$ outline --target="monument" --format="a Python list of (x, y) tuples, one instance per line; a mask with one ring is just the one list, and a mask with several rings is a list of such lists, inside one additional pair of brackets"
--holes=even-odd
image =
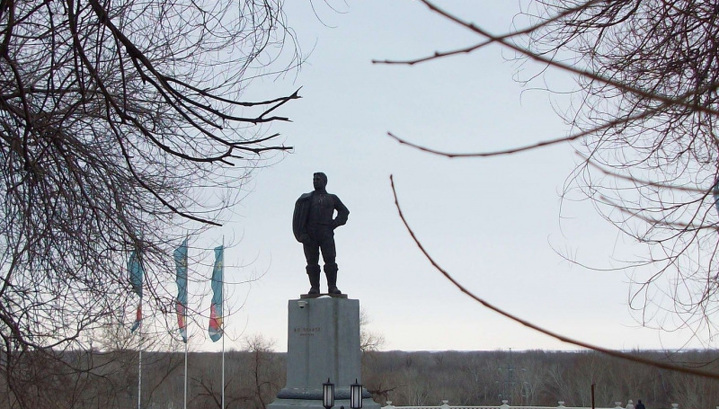
[(293, 233), (297, 241), (303, 244), (303, 248), (307, 264), (306, 270), (311, 286), (308, 295), (319, 295), (320, 277), (319, 255), (321, 250), (324, 263), (324, 267), (328, 288), (328, 293), (335, 295), (342, 294), (336, 285), (338, 266), (335, 261), (336, 253), (333, 230), (347, 222), (349, 211), (336, 195), (330, 194), (326, 192), (327, 176), (321, 172), (316, 172), (313, 176), (314, 191), (303, 194), (296, 202), (292, 221)]
[[(335, 195), (328, 194), (325, 189), (327, 177), (319, 172), (312, 177), (315, 191), (302, 195), (296, 204), (293, 219), (293, 231), (297, 240), (302, 243), (307, 262), (306, 270), (311, 284), (310, 290), (299, 298), (288, 301), (288, 324), (287, 379), (285, 387), (279, 392), (276, 400), (269, 405), (268, 409), (323, 409), (323, 384), (329, 382), (334, 384), (334, 408), (352, 409), (350, 385), (361, 384), (361, 361), (359, 315), (359, 300), (349, 298), (336, 288), (337, 269), (333, 231), (337, 227), (346, 223), (349, 211)], [(329, 291), (323, 295), (319, 289), (319, 253), (321, 249)], [(363, 409), (379, 409), (380, 405), (373, 401), (369, 392), (362, 388), (361, 401)]]

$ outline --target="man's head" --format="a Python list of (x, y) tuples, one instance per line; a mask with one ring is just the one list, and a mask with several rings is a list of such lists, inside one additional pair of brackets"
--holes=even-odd
[(313, 174), (313, 185), (315, 190), (324, 190), (327, 184), (327, 176), (323, 173), (321, 172), (317, 172)]

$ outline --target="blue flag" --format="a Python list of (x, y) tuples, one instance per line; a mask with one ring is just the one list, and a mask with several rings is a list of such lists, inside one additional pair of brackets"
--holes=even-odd
[(215, 261), (211, 281), (211, 286), (213, 293), (210, 309), (210, 318), (208, 331), (211, 339), (214, 342), (218, 341), (223, 335), (223, 250), (223, 246), (219, 246), (214, 249), (215, 253)]
[(714, 200), (715, 202), (715, 206), (717, 210), (718, 213), (719, 211), (719, 180), (718, 178), (712, 190)]
[(176, 268), (176, 281), (178, 289), (178, 294), (176, 300), (176, 310), (179, 330), (183, 340), (187, 344), (187, 280), (188, 264), (187, 260), (188, 256), (187, 239), (185, 239), (180, 246), (176, 248), (173, 254)]
[(144, 269), (137, 252), (133, 250), (130, 255), (127, 266), (130, 277), (133, 292), (135, 292), (140, 298), (136, 312), (136, 318), (131, 328), (132, 333), (140, 327), (142, 319), (142, 305), (143, 287)]

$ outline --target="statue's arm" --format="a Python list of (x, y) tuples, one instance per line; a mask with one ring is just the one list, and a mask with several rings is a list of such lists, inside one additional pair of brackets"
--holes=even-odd
[(334, 196), (334, 208), (337, 212), (337, 216), (333, 221), (333, 228), (346, 224), (349, 214), (350, 213), (348, 209), (341, 201), (337, 196)]

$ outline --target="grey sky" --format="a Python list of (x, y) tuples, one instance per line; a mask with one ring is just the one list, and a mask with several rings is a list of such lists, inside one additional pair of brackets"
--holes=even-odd
[[(323, 171), (329, 176), (328, 191), (337, 194), (351, 211), (347, 225), (336, 230), (340, 290), (359, 301), (371, 320), (370, 329), (385, 336), (385, 348), (406, 350), (571, 349), (570, 345), (539, 335), (488, 310), (459, 292), (424, 259), (401, 223), (394, 206), (389, 178), (393, 174), (405, 215), (432, 256), (470, 290), (499, 307), (553, 331), (605, 347), (626, 349), (680, 347), (688, 334), (665, 334), (640, 328), (627, 306), (629, 287), (626, 272), (596, 272), (565, 261), (558, 252), (602, 268), (642, 249), (626, 242), (584, 202), (561, 202), (560, 195), (577, 158), (569, 145), (497, 158), (448, 160), (403, 147), (386, 136), (387, 131), (421, 144), (450, 151), (484, 151), (517, 146), (565, 135), (569, 132), (551, 106), (567, 107), (562, 97), (522, 87), (514, 78), (538, 70), (508, 60), (509, 53), (493, 46), (474, 53), (413, 66), (372, 65), (370, 60), (413, 58), (472, 44), (476, 39), (435, 15), (419, 3), (406, 0), (362, 0), (339, 6), (341, 13), (334, 13), (323, 3), (315, 4), (324, 25), (314, 16), (309, 1), (286, 1), (289, 24), (295, 29), (304, 51), (313, 51), (297, 75), (254, 83), (251, 94), (264, 97), (301, 88), (302, 99), (282, 109), (294, 122), (275, 127), (296, 150), (275, 165), (256, 172), (248, 194), (223, 227), (206, 233), (207, 243), (193, 243), (209, 248), (223, 239), (236, 244), (225, 253), (225, 264), (245, 266), (226, 270), (228, 282), (264, 273), (260, 281), (231, 290), (239, 299), (227, 303), (236, 309), (226, 323), (230, 347), (240, 348), (230, 338), (260, 333), (276, 342), (277, 350), (286, 349), (287, 303), (309, 289), (301, 246), (291, 234), (292, 209), (299, 194), (312, 190), (312, 172)], [(508, 30), (520, 3), (515, 1), (449, 1), (440, 3), (497, 33)], [(193, 348), (214, 350), (218, 348), (198, 334), (193, 339)], [(566, 87), (573, 79), (552, 73), (553, 85)], [(195, 334), (205, 328), (190, 328)]]

